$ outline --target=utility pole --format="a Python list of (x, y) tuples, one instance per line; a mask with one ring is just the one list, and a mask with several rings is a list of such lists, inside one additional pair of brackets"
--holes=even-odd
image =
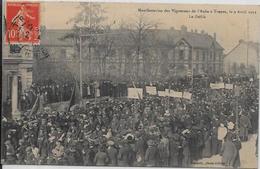
[(238, 98), (240, 95), (240, 87), (238, 85), (234, 85), (234, 93), (236, 108), (235, 106), (236, 116), (236, 132), (238, 136), (239, 127), (238, 129), (239, 121), (239, 114), (238, 110), (239, 112), (238, 105)]
[[(88, 62), (89, 66), (88, 68), (89, 74), (91, 74), (91, 70), (92, 72), (91, 67), (91, 48), (90, 44), (91, 45), (89, 40), (89, 45), (88, 49), (89, 51), (89, 64)], [(91, 29), (91, 3), (89, 0), (89, 33), (90, 35), (92, 30)], [(91, 36), (88, 37), (91, 38)]]
[(191, 79), (192, 77), (191, 82), (192, 87), (191, 85), (192, 88), (192, 92), (193, 91), (193, 87), (194, 79), (193, 80), (194, 73), (194, 69), (193, 71), (194, 67), (193, 56), (193, 47), (191, 47), (191, 66), (192, 72), (191, 71), (192, 75)]
[[(79, 85), (80, 91), (80, 99), (84, 98), (83, 97), (83, 87), (82, 72), (82, 35), (83, 37), (82, 32), (80, 27), (80, 32), (79, 39), (80, 41), (79, 58), (80, 56), (79, 61), (79, 75), (80, 87)], [(90, 23), (91, 11), (89, 11), (89, 29), (91, 25)], [(90, 1), (89, 3), (89, 8), (90, 6)]]
[(257, 62), (258, 60), (257, 69), (257, 78), (259, 75), (259, 68), (260, 60), (259, 51), (259, 47), (260, 43), (258, 41), (257, 43)]
[(248, 71), (246, 71), (248, 75), (249, 73), (249, 62), (248, 64), (249, 60), (249, 48), (248, 50), (249, 46), (249, 21), (247, 18), (247, 43), (246, 41), (247, 45), (247, 54), (246, 58), (247, 56), (246, 63), (246, 70)]
[(170, 96), (171, 84), (171, 80), (169, 80), (168, 93), (168, 110), (170, 113)]
[(80, 49), (79, 56), (80, 54), (79, 65), (79, 70), (80, 78), (79, 76), (80, 82), (80, 97), (82, 100), (83, 96), (83, 91), (82, 87), (83, 89), (82, 76), (82, 43), (81, 32), (81, 28), (80, 30), (80, 37), (79, 35), (80, 41)]
[[(79, 38), (80, 42), (79, 55), (80, 59), (79, 60), (79, 72), (80, 78), (79, 76), (80, 84), (80, 95), (82, 99), (83, 97), (83, 87), (82, 72), (82, 61), (83, 63), (82, 56), (82, 37), (92, 38), (90, 37), (92, 36), (103, 36), (107, 34), (108, 36), (108, 34), (115, 35), (125, 34), (129, 32), (117, 33), (97, 33), (93, 34), (89, 33), (90, 34), (85, 34), (83, 35), (81, 31), (81, 30), (80, 28), (80, 33)], [(91, 51), (89, 47), (89, 55)]]

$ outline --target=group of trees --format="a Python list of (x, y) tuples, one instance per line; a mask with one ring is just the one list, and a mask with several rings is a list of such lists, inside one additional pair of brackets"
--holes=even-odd
[[(116, 20), (110, 23), (105, 15), (106, 11), (102, 8), (101, 4), (95, 3), (89, 3), (81, 2), (79, 8), (79, 13), (68, 21), (68, 23), (73, 25), (73, 32), (68, 34), (62, 39), (72, 39), (74, 42), (76, 54), (75, 60), (79, 60), (80, 50), (81, 50), (84, 65), (87, 67), (86, 72), (92, 75), (96, 73), (104, 77), (110, 74), (108, 73), (114, 70), (118, 73), (117, 76), (124, 76), (128, 75), (133, 78), (137, 78), (141, 76), (150, 78), (157, 75), (161, 61), (155, 53), (158, 52), (155, 46), (157, 45), (156, 31), (158, 24), (155, 22), (148, 19), (143, 15), (139, 15), (135, 20), (126, 24), (122, 22), (117, 23)], [(118, 27), (117, 29), (113, 29), (113, 27)]]

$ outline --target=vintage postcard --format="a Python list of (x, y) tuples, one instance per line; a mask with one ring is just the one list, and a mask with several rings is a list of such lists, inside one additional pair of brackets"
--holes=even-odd
[(235, 5), (193, 4), (118, 2), (17, 1), (7, 0), (3, 2), (2, 75), (1, 154), (1, 165), (44, 165), (89, 166), (152, 167), (199, 168), (257, 168), (258, 154), (258, 137), (260, 37), (260, 5)]

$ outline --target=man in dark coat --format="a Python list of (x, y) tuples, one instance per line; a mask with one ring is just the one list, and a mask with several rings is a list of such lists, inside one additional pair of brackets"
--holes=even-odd
[(3, 103), (3, 116), (10, 120), (11, 118), (12, 120), (12, 113), (11, 115), (12, 110), (11, 103), (11, 99), (9, 98), (7, 98), (6, 102)]
[(232, 141), (234, 144), (237, 150), (237, 155), (236, 153), (235, 159), (233, 165), (234, 168), (239, 168), (240, 166), (240, 153), (239, 152), (242, 147), (241, 142), (238, 136), (233, 136)]
[(83, 154), (84, 158), (83, 156), (84, 165), (87, 166), (93, 166), (94, 164), (94, 160), (96, 152), (94, 145), (92, 142), (90, 142), (88, 147), (85, 149), (84, 150)]
[(16, 154), (18, 161), (17, 159), (17, 164), (25, 164), (24, 160), (25, 160), (26, 145), (24, 144), (24, 140), (20, 139), (19, 141), (19, 145), (17, 149)]
[(218, 140), (217, 135), (217, 127), (215, 126), (213, 126), (212, 133), (212, 144), (211, 142), (212, 146), (212, 155), (214, 155), (218, 154), (218, 149), (220, 148), (217, 148), (221, 145)]
[(108, 140), (108, 145), (107, 152), (109, 160), (109, 166), (117, 166), (117, 157), (118, 153), (116, 148), (114, 146), (114, 142), (110, 140), (109, 142)]
[(230, 167), (232, 167), (234, 163), (235, 159), (235, 158), (237, 155), (237, 149), (235, 145), (234, 144), (231, 139), (232, 139), (230, 135), (228, 135), (227, 134), (226, 139), (223, 145), (222, 146), (221, 154), (222, 156), (222, 162), (225, 166)]
[(163, 136), (162, 137), (158, 146), (158, 148), (160, 159), (159, 166), (165, 167), (169, 165), (168, 163), (169, 161), (169, 154), (170, 156), (169, 149), (169, 139), (167, 137)]
[(6, 164), (16, 164), (16, 160), (15, 151), (13, 145), (12, 145), (10, 140), (8, 140), (5, 142), (6, 150)]
[(105, 166), (108, 161), (108, 157), (106, 153), (105, 152), (104, 148), (101, 144), (101, 148), (100, 146), (99, 149), (95, 156), (94, 161), (94, 162), (96, 165), (97, 166)]
[(170, 134), (169, 137), (169, 166), (172, 167), (177, 167), (179, 166), (179, 162), (178, 162), (180, 157), (180, 153), (179, 155), (180, 149), (181, 147), (180, 146), (181, 142), (180, 144), (180, 136), (176, 133), (172, 134)]
[(135, 151), (138, 164), (137, 164), (138, 166), (143, 165), (144, 162), (145, 152), (147, 145), (145, 139), (143, 135), (144, 133), (143, 134), (140, 130), (136, 135), (135, 142)]
[(190, 167), (191, 161), (192, 163), (191, 159), (191, 155), (190, 151), (189, 140), (188, 136), (184, 136), (186, 137), (182, 137), (182, 142), (183, 156), (182, 163), (182, 167)]
[(119, 148), (120, 147), (118, 155), (118, 165), (121, 166), (125, 166), (125, 167), (129, 166), (129, 157), (131, 152), (131, 148), (129, 144), (125, 141), (127, 140), (123, 140), (121, 144), (120, 142)]
[(158, 155), (158, 150), (153, 140), (148, 140), (148, 147), (146, 151), (145, 158), (145, 162), (147, 167), (155, 167), (157, 165)]
[(207, 129), (204, 129), (204, 146), (202, 152), (203, 159), (204, 158), (209, 158), (212, 154), (211, 155), (212, 151), (211, 153), (212, 144), (211, 146), (212, 142), (212, 139), (210, 131), (207, 131)]
[(82, 165), (80, 159), (80, 155), (78, 151), (76, 149), (76, 145), (75, 143), (71, 143), (73, 144), (67, 149), (69, 150), (65, 151), (65, 158), (68, 166), (69, 165)]
[(243, 113), (242, 114), (239, 121), (240, 123), (240, 137), (242, 141), (247, 141), (248, 139), (248, 131), (251, 127), (251, 123), (248, 117)]

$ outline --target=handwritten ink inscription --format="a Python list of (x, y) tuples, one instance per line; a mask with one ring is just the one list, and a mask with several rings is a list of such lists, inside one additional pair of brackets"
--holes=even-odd
[(39, 44), (40, 40), (39, 23), (39, 19), (40, 3), (33, 3), (13, 2), (7, 2), (6, 7), (6, 42), (11, 44), (22, 43), (29, 44), (27, 43), (34, 44)]

